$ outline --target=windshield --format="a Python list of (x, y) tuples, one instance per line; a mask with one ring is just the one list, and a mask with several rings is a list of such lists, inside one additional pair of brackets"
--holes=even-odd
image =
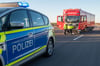
[(80, 20), (80, 16), (66, 16), (65, 21), (68, 22), (79, 22)]

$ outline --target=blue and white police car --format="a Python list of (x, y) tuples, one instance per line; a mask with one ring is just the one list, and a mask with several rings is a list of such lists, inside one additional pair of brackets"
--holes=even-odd
[(30, 6), (27, 4), (29, 3), (23, 2), (13, 2), (15, 3), (11, 2), (13, 3), (1, 3), (0, 6), (0, 66), (18, 66), (18, 65), (23, 63), (43, 53), (45, 53), (46, 56), (51, 56), (53, 54), (54, 48), (55, 38), (53, 28), (50, 23), (48, 17), (43, 14), (40, 13), (36, 11), (26, 8), (26, 7)]

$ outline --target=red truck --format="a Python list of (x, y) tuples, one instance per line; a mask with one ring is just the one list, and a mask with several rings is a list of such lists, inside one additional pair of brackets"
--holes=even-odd
[(57, 16), (57, 27), (61, 29), (62, 30), (64, 30), (64, 24), (67, 23), (67, 24), (71, 22), (75, 27), (75, 28), (77, 31), (79, 33), (84, 30), (89, 31), (87, 30), (92, 30), (94, 28), (95, 22), (95, 15), (87, 12), (83, 10), (79, 9), (64, 9), (63, 12), (63, 16)]

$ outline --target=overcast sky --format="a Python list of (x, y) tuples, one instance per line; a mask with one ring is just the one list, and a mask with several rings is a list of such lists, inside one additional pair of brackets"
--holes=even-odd
[(100, 22), (100, 0), (3, 0), (5, 1), (1, 0), (0, 0), (1, 4), (3, 2), (14, 2), (18, 1), (16, 2), (20, 1), (24, 1), (29, 3), (30, 7), (28, 7), (34, 10), (38, 11), (48, 16), (51, 22), (56, 22), (57, 16), (58, 15), (62, 15), (63, 13), (63, 9), (67, 9), (71, 8), (75, 9), (73, 8), (78, 8), (86, 11), (91, 13), (95, 14), (95, 18), (96, 16), (95, 20), (96, 22)]

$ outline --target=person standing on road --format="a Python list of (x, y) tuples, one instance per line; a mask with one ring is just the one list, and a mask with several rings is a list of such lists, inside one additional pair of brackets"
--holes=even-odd
[(64, 35), (66, 35), (67, 29), (68, 27), (66, 22), (64, 25)]
[(69, 33), (72, 34), (73, 34), (73, 31), (72, 30), (74, 27), (71, 22), (69, 23), (67, 28)]

